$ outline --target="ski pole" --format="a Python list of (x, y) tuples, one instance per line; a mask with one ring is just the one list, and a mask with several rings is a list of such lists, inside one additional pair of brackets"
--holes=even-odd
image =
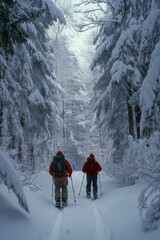
[(73, 194), (75, 204), (76, 206), (76, 201), (74, 189), (72, 177), (71, 175), (71, 181)]
[(99, 176), (99, 181), (100, 191), (100, 195), (102, 195), (102, 190), (101, 185), (100, 174), (98, 174)]
[(84, 172), (83, 176), (80, 189), (79, 194), (80, 197), (81, 192), (84, 179), (85, 174)]
[(53, 176), (52, 178), (52, 204), (53, 202)]

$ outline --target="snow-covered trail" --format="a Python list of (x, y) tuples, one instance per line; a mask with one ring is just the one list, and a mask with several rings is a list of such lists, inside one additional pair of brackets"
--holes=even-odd
[(140, 192), (144, 187), (143, 183), (138, 183), (132, 186), (125, 186), (108, 177), (106, 177), (104, 173), (101, 173), (101, 184), (103, 194), (96, 201), (87, 199), (85, 191), (86, 187), (86, 180), (85, 178), (80, 196), (79, 195), (80, 188), (83, 176), (83, 172), (74, 172), (72, 176), (76, 199), (76, 206), (74, 202), (71, 180), (70, 178), (68, 187), (69, 193), (69, 206), (61, 210), (56, 209), (52, 201), (52, 179), (47, 171), (40, 171), (37, 176), (34, 183), (38, 186), (41, 191), (33, 192), (28, 186), (24, 188), (29, 206), (30, 214), (25, 213), (23, 209), (20, 208), (17, 202), (17, 199), (13, 193), (8, 194), (7, 188), (3, 185), (1, 185), (0, 194), (0, 240), (53, 240), (136, 240), (159, 240), (160, 233), (160, 229), (147, 234), (142, 232), (138, 206), (138, 197)]
[[(81, 205), (74, 207), (76, 206), (69, 206), (69, 207), (59, 211), (59, 212), (56, 217), (56, 220), (54, 217), (52, 223), (50, 226), (49, 231), (45, 240), (53, 240), (51, 239), (58, 240), (73, 240), (77, 239), (78, 236), (84, 239), (102, 240), (107, 234), (108, 229), (105, 229), (104, 221), (103, 221), (102, 217), (99, 213), (95, 204), (95, 203), (90, 202), (92, 203), (87, 202), (87, 204), (83, 201), (81, 201)], [(86, 206), (87, 207), (83, 207), (83, 202)], [(79, 214), (81, 211), (81, 217)], [(105, 238), (109, 240), (111, 238)]]
[[(96, 240), (111, 240), (112, 238), (108, 221), (104, 215), (103, 217), (103, 205), (97, 203), (103, 195), (99, 199), (95, 200), (86, 199), (86, 195), (85, 190), (86, 181), (84, 181), (80, 197), (79, 194), (80, 186), (82, 181), (83, 175), (81, 172), (74, 172), (72, 177), (73, 181), (74, 190), (75, 190), (76, 201), (76, 205), (74, 204), (73, 191), (71, 181), (69, 184), (69, 203), (70, 203), (68, 207), (62, 210), (54, 209), (54, 213), (57, 212), (55, 217), (55, 213), (52, 218), (49, 225), (44, 237), (43, 240), (69, 240), (82, 239), (91, 240), (89, 239)], [(113, 185), (109, 187), (113, 189)], [(104, 177), (103, 175), (103, 180), (104, 182)], [(103, 181), (102, 185), (103, 186)]]

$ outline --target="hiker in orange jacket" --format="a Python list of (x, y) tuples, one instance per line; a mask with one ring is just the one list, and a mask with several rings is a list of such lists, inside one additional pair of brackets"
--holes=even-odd
[(55, 188), (55, 197), (56, 207), (60, 207), (61, 205), (61, 201), (63, 206), (67, 206), (68, 202), (68, 188), (67, 190), (68, 182), (68, 177), (71, 177), (72, 173), (72, 168), (68, 160), (66, 160), (64, 155), (62, 151), (58, 151), (56, 155), (56, 156), (53, 157), (53, 161), (50, 163), (49, 170), (50, 175), (53, 177)]
[(95, 199), (99, 198), (97, 196), (98, 185), (97, 187), (97, 179), (98, 171), (99, 173), (102, 169), (102, 168), (98, 162), (96, 160), (93, 154), (91, 153), (89, 157), (88, 157), (86, 162), (84, 164), (82, 168), (82, 170), (85, 174), (86, 172), (87, 182), (86, 188), (87, 198), (90, 198), (91, 194), (91, 182), (93, 186), (93, 193), (94, 199)]

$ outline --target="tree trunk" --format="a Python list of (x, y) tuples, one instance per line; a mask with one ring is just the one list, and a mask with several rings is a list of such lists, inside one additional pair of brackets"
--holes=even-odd
[(135, 111), (135, 107), (133, 101), (131, 104), (132, 111), (133, 125), (133, 138), (136, 142), (138, 140), (137, 131), (136, 115)]

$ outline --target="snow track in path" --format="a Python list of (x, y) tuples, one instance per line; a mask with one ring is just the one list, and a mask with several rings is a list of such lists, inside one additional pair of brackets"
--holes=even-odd
[(49, 230), (48, 228), (47, 232), (44, 237), (43, 240), (58, 240), (62, 239), (62, 236), (60, 236), (61, 232), (61, 226), (63, 215), (63, 210), (57, 210), (60, 212), (56, 215), (58, 216), (54, 219), (51, 220), (53, 221), (51, 225), (50, 223)]
[[(89, 240), (93, 240), (94, 238), (94, 222), (95, 220), (93, 218), (93, 209), (89, 204), (89, 202), (85, 199), (84, 199), (81, 201), (76, 205), (69, 205), (63, 212), (63, 219), (61, 225), (61, 240), (74, 240), (78, 239)], [(86, 203), (86, 208), (85, 206)]]
[(81, 179), (83, 175), (82, 174), (74, 173), (74, 184), (76, 196), (77, 203), (76, 205), (73, 203), (72, 188), (71, 184), (69, 184), (69, 206), (61, 210), (53, 209), (52, 215), (46, 231), (45, 237), (44, 235), (43, 240), (81, 240), (79, 239), (88, 240), (112, 240), (113, 238), (109, 224), (103, 212), (104, 208), (103, 204), (101, 204), (101, 199), (95, 200), (90, 199), (86, 199), (85, 194), (86, 196), (85, 189), (85, 183), (80, 197), (79, 195), (79, 184)]
[[(106, 221), (105, 222), (104, 224), (104, 220), (101, 215), (95, 203), (95, 202), (92, 203), (93, 209), (93, 211), (95, 223), (95, 238), (93, 239), (97, 240), (110, 240), (111, 238), (110, 229)], [(105, 235), (105, 239), (104, 238)]]

